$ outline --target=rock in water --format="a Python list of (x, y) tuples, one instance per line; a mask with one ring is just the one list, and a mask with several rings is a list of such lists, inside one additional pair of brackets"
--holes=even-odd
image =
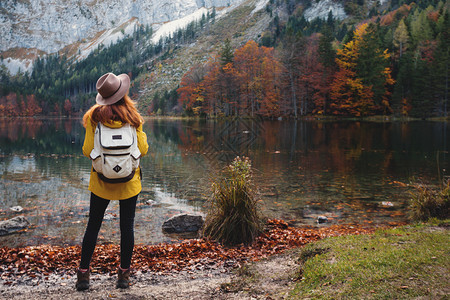
[(15, 212), (21, 212), (23, 209), (23, 207), (19, 206), (12, 206), (14, 207), (10, 207), (10, 211), (11, 210)]
[(317, 221), (320, 225), (322, 223), (326, 223), (328, 220), (329, 219), (325, 216), (319, 216), (317, 217)]
[(196, 215), (183, 214), (179, 214), (172, 217), (165, 221), (162, 226), (163, 231), (167, 233), (173, 233), (194, 232), (198, 231), (202, 227), (204, 222), (202, 216)]
[(104, 220), (111, 220), (116, 219), (116, 216), (112, 215), (114, 214), (106, 213), (104, 216)]
[(0, 236), (10, 234), (28, 227), (30, 223), (25, 217), (21, 216), (18, 216), (11, 219), (3, 221), (0, 221)]

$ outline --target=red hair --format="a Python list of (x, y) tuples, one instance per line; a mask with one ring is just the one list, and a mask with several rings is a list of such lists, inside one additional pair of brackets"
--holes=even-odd
[(142, 117), (139, 113), (135, 105), (134, 100), (133, 102), (127, 94), (122, 99), (115, 103), (110, 105), (102, 105), (96, 104), (87, 111), (83, 117), (83, 124), (86, 128), (89, 118), (93, 124), (97, 124), (98, 122), (105, 123), (112, 121), (120, 121), (123, 123), (128, 123), (136, 128), (140, 126), (144, 122)]

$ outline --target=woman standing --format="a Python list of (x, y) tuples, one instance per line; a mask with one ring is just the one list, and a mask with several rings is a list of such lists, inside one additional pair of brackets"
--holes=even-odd
[[(102, 180), (94, 168), (91, 169), (89, 188), (91, 192), (89, 218), (82, 244), (81, 260), (77, 275), (76, 289), (80, 291), (89, 289), (89, 267), (96, 244), (98, 235), (106, 208), (111, 200), (119, 200), (120, 208), (120, 231), (121, 235), (120, 250), (120, 266), (118, 270), (117, 288), (129, 288), (129, 282), (131, 259), (134, 246), (134, 221), (136, 204), (138, 195), (141, 191), (141, 174), (139, 166), (135, 171), (130, 180), (118, 183), (112, 183)], [(136, 108), (134, 102), (129, 98), (128, 93), (130, 85), (130, 78), (125, 73), (117, 76), (112, 73), (107, 73), (99, 78), (96, 85), (97, 91), (96, 104), (87, 111), (83, 118), (83, 123), (86, 130), (84, 144), (82, 149), (85, 156), (89, 157), (94, 147), (94, 138), (97, 125), (101, 123), (108, 128), (119, 128), (126, 124), (133, 126), (136, 130), (138, 148), (142, 156), (146, 154), (148, 150), (147, 138), (142, 128), (143, 120)]]

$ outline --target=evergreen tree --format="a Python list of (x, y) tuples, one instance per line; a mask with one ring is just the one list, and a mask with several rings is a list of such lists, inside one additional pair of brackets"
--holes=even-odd
[(443, 22), (437, 40), (438, 44), (434, 54), (433, 61), (431, 65), (432, 83), (433, 97), (435, 101), (439, 115), (448, 116), (449, 106), (448, 100), (449, 80), (449, 70), (448, 72), (450, 57), (449, 51), (450, 47), (450, 16), (447, 10), (443, 15)]
[(334, 26), (335, 22), (333, 16), (332, 10), (330, 10), (327, 18), (327, 23), (326, 21), (328, 28), (329, 26), (330, 30), (334, 31)]
[(330, 28), (331, 27), (325, 26), (323, 30), (322, 29), (322, 34), (319, 40), (319, 53), (320, 59), (323, 65), (328, 68), (330, 67), (334, 67), (335, 65), (335, 51), (332, 46), (333, 38)]
[(428, 20), (426, 11), (419, 11), (419, 9), (416, 9), (412, 17), (411, 24), (411, 31), (412, 41), (416, 47), (423, 42), (429, 40), (433, 40), (433, 31)]
[(234, 55), (234, 51), (231, 45), (231, 43), (229, 39), (227, 38), (224, 43), (221, 49), (220, 54), (221, 65), (224, 66), (228, 64), (233, 62)]
[(375, 26), (372, 24), (367, 27), (367, 31), (364, 34), (360, 44), (359, 53), (356, 70), (358, 78), (361, 78), (363, 85), (370, 87), (373, 95), (374, 104), (378, 107), (382, 108), (382, 113), (390, 113), (389, 93), (387, 89), (387, 85), (395, 83), (394, 82), (390, 75), (390, 67), (389, 54), (381, 49), (380, 45), (381, 43)]

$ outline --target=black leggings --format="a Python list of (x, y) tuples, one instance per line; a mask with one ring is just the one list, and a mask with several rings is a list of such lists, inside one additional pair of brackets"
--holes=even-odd
[[(88, 269), (93, 255), (96, 244), (99, 231), (101, 226), (105, 211), (110, 201), (91, 193), (89, 219), (84, 237), (83, 239), (81, 256), (80, 269)], [(134, 245), (134, 223), (136, 204), (138, 195), (133, 197), (125, 200), (120, 200), (120, 231), (121, 235), (120, 252), (121, 256), (120, 267), (127, 270), (130, 266)]]

